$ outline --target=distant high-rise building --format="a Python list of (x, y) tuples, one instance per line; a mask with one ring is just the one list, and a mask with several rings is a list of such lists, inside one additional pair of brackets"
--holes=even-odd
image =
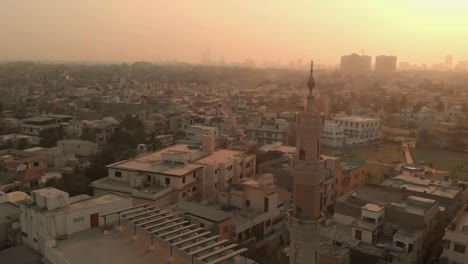
[(201, 59), (201, 63), (204, 64), (210, 64), (211, 62), (211, 52), (209, 48), (207, 48), (203, 53), (202, 51)]
[(452, 55), (446, 55), (445, 60), (445, 65), (446, 69), (451, 69), (453, 65), (453, 59)]
[(395, 56), (389, 56), (381, 55), (376, 57), (375, 64), (375, 72), (378, 73), (385, 74), (392, 73), (396, 71), (397, 61), (397, 57)]
[(341, 59), (340, 69), (344, 72), (349, 73), (359, 73), (370, 72), (371, 70), (371, 56), (363, 55), (359, 55), (355, 53), (352, 53), (354, 54), (342, 56)]

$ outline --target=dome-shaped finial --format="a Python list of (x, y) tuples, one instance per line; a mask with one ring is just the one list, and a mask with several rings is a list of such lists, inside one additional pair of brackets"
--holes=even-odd
[(311, 69), (310, 76), (307, 83), (310, 93), (312, 93), (312, 91), (315, 86), (315, 81), (313, 75), (313, 59), (311, 62)]

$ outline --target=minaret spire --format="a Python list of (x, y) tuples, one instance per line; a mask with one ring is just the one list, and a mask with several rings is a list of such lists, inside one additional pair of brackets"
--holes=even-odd
[(292, 157), (291, 164), (291, 169), (293, 181), (292, 190), (293, 197), (292, 208), (288, 213), (287, 218), (287, 222), (290, 235), (290, 264), (317, 264), (316, 252), (319, 245), (325, 217), (321, 210), (322, 208), (322, 196), (321, 187), (325, 170), (325, 160), (320, 154), (320, 141), (324, 124), (324, 115), (314, 109), (314, 101), (313, 90), (315, 86), (315, 81), (313, 75), (313, 62), (312, 60), (310, 77), (307, 82), (309, 94), (306, 98), (306, 106), (303, 112), (300, 112), (297, 117), (295, 126), (296, 134), (296, 154)]
[(310, 75), (307, 83), (309, 90), (309, 96), (313, 95), (312, 94), (312, 92), (315, 86), (315, 80), (313, 74), (313, 60), (311, 60), (311, 66)]

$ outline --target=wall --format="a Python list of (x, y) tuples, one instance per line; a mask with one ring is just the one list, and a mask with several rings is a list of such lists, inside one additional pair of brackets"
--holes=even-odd
[(58, 252), (54, 250), (55, 242), (56, 244), (55, 240), (53, 240), (45, 242), (44, 252), (44, 256), (50, 263), (57, 264), (70, 264), (66, 259), (61, 256)]

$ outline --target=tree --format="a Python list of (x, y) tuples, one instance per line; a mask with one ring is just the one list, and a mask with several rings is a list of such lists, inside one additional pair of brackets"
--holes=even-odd
[(40, 139), (40, 146), (48, 148), (56, 146), (57, 142), (58, 141), (64, 139), (65, 135), (65, 133), (62, 127), (60, 125), (60, 127), (45, 129), (47, 130), (42, 130), (39, 135)]
[(17, 143), (17, 144), (16, 148), (20, 150), (23, 150), (28, 148), (29, 147), (29, 143), (27, 138), (20, 138)]
[(69, 193), (70, 196), (74, 196), (82, 194), (87, 194), (91, 195), (92, 193), (91, 189), (89, 186), (90, 182), (88, 178), (83, 175), (84, 174), (77, 169), (74, 173), (70, 174), (66, 174), (59, 178), (55, 178), (49, 179), (46, 183), (46, 187), (53, 187)]
[(442, 112), (443, 112), (445, 108), (445, 104), (441, 101), (440, 100), (437, 106), (437, 111)]
[(80, 139), (95, 142), (97, 140), (97, 136), (95, 131), (89, 127), (84, 127), (81, 134)]

